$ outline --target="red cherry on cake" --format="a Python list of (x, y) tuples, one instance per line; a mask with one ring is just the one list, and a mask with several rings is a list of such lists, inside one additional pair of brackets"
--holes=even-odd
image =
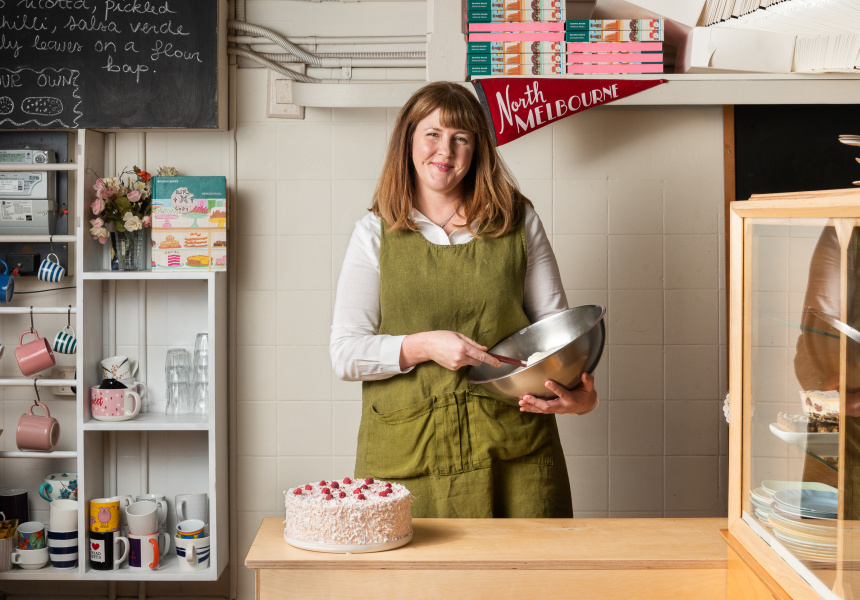
[(360, 494), (361, 490), (360, 488), (356, 488), (353, 490), (353, 494)]
[(339, 488), (339, 483), (336, 481), (332, 481), (330, 486), (332, 489), (336, 489)]
[(357, 498), (357, 499), (361, 500), (365, 500), (366, 498), (363, 494), (359, 494)]
[(334, 497), (330, 494), (327, 494), (325, 498), (327, 500), (332, 500), (333, 498)]
[(302, 494), (302, 492), (301, 488), (296, 488), (293, 492), (294, 495), (298, 495)]
[(322, 486), (326, 486), (327, 484), (328, 483), (324, 480), (320, 481), (319, 485)]
[(360, 489), (364, 490), (368, 489), (368, 485), (367, 484), (363, 484), (365, 485), (360, 486)]
[(321, 491), (322, 494), (330, 494), (330, 489), (327, 487), (323, 487)]
[(380, 491), (378, 495), (381, 497), (387, 497), (388, 493), (387, 491), (382, 491), (381, 493)]
[(374, 483), (374, 482), (373, 478), (369, 478), (369, 477), (364, 480), (366, 484), (370, 484)]
[(340, 499), (341, 498), (344, 498), (346, 496), (345, 492), (341, 491), (339, 494)]
[(392, 486), (392, 484), (390, 483), (385, 483), (385, 488), (389, 488), (389, 490)]
[(310, 484), (306, 484), (304, 487), (305, 490), (312, 490), (312, 486)]
[(345, 484), (349, 484), (353, 482), (351, 480), (349, 477), (345, 477), (342, 482)]

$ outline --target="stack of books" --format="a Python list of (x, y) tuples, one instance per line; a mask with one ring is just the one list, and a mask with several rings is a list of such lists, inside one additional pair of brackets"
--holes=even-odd
[(663, 38), (664, 32), (662, 19), (631, 19), (619, 20), (599, 19), (597, 20), (567, 20), (565, 24), (566, 60), (566, 73), (571, 74), (642, 74), (663, 72)]
[(564, 28), (565, 0), (468, 0), (468, 76), (493, 76), (532, 75), (536, 76), (561, 75), (564, 70)]

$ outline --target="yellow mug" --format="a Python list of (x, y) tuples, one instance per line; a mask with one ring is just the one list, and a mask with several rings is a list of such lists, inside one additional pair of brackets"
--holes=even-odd
[(119, 530), (120, 520), (120, 501), (109, 498), (99, 498), (90, 501), (90, 530), (96, 532), (107, 532)]

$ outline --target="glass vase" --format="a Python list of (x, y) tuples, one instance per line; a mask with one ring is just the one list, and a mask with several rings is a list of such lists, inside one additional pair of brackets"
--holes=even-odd
[(111, 232), (112, 255), (111, 258), (111, 269), (122, 271), (140, 271), (145, 269), (144, 258), (144, 254), (145, 228), (133, 231), (117, 232)]

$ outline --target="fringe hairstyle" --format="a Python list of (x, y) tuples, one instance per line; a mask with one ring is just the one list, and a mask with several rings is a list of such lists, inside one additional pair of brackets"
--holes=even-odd
[[(518, 223), (530, 201), (519, 191), (515, 178), (496, 151), (485, 113), (475, 96), (462, 84), (441, 81), (428, 84), (414, 93), (400, 111), (389, 142), (385, 162), (373, 196), (372, 212), (384, 220), (390, 231), (417, 230), (409, 218), (415, 196), (415, 172), (411, 155), (413, 137), (418, 123), (439, 108), (441, 126), (471, 131), (476, 141), (470, 168), (463, 180), (464, 192), (462, 205), (471, 234), (498, 237), (508, 232)], [(480, 222), (479, 231), (471, 231), (471, 222)]]

